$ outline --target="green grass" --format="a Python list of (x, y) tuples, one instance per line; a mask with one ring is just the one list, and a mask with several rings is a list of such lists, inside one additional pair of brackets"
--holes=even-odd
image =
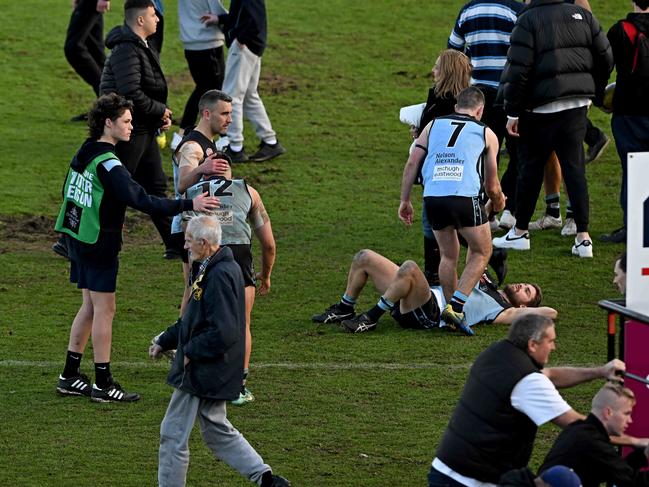
[[(428, 75), (435, 57), (444, 45), (462, 1), (443, 0), (424, 5), (413, 0), (363, 2), (274, 0), (269, 3), (269, 46), (263, 61), (261, 91), (275, 129), (289, 153), (269, 163), (236, 167), (261, 192), (272, 219), (279, 249), (271, 294), (257, 300), (253, 316), (254, 347), (250, 386), (258, 399), (252, 406), (228, 411), (231, 420), (274, 468), (300, 486), (422, 486), (437, 443), (457, 399), (472, 359), (490, 343), (504, 336), (505, 326), (479, 326), (477, 338), (402, 330), (386, 317), (376, 332), (363, 336), (349, 336), (332, 327), (315, 327), (309, 317), (339, 299), (351, 257), (359, 248), (370, 247), (396, 260), (423, 259), (420, 227), (404, 228), (397, 219), (400, 177), (409, 144), (407, 127), (398, 122), (398, 108), (424, 100), (430, 80)], [(145, 355), (150, 337), (174, 320), (181, 291), (180, 264), (163, 261), (158, 237), (149, 221), (130, 212), (119, 276), (113, 346), (113, 371), (125, 387), (142, 392), (143, 400), (133, 405), (99, 405), (54, 395), (54, 385), (65, 355), (70, 323), (80, 303), (80, 294), (68, 281), (67, 264), (48, 249), (55, 237), (50, 226), (59, 206), (61, 185), (69, 160), (85, 136), (83, 126), (66, 121), (92, 103), (92, 93), (65, 62), (62, 47), (69, 14), (66, 3), (28, 0), (3, 5), (6, 18), (0, 38), (0, 139), (3, 145), (0, 203), (0, 413), (3, 486), (155, 485), (159, 426), (172, 390), (165, 385), (166, 365), (151, 363)], [(511, 253), (509, 282), (536, 281), (544, 288), (545, 303), (558, 309), (559, 348), (553, 356), (553, 364), (599, 364), (605, 360), (605, 316), (595, 303), (615, 294), (610, 283), (613, 258), (623, 247), (595, 243), (595, 259), (582, 262), (570, 256), (570, 240), (551, 232), (534, 235), (530, 253)], [(612, 145), (601, 160), (588, 167), (593, 237), (616, 227), (621, 218), (617, 200), (619, 165)], [(179, 116), (191, 86), (177, 32), (175, 1), (167, 1), (162, 63), (170, 85), (170, 106)], [(213, 457), (194, 431), (188, 486), (248, 484)], [(591, 1), (605, 28), (624, 15), (628, 5)], [(565, 392), (568, 399), (579, 411), (586, 411), (596, 383)], [(537, 467), (557, 430), (549, 425), (541, 429), (532, 465)], [(608, 117), (594, 108), (591, 119), (610, 134)], [(121, 20), (117, 2), (106, 18), (106, 31)], [(360, 299), (360, 308), (372, 304), (378, 296), (370, 289)], [(91, 346), (82, 367), (91, 372)], [(164, 152), (165, 168), (170, 174), (169, 151)], [(256, 143), (252, 132), (247, 132), (249, 149)]]

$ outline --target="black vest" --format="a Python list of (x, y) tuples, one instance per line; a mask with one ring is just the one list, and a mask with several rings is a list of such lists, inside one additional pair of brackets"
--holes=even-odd
[(478, 356), (470, 371), (469, 376), (437, 452), (437, 457), (457, 473), (485, 482), (497, 483), (501, 475), (510, 470), (525, 467), (530, 459), (537, 428), (534, 422), (525, 415), (512, 407), (510, 397), (514, 387), (524, 376), (541, 371), (530, 356), (508, 341), (504, 340), (493, 344)]

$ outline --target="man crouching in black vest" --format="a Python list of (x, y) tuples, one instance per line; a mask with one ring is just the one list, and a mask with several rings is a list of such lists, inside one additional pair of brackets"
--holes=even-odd
[(569, 387), (598, 378), (615, 379), (616, 372), (625, 371), (625, 364), (616, 359), (600, 367), (584, 368), (567, 367), (545, 368), (550, 354), (555, 348), (556, 333), (553, 321), (545, 316), (530, 314), (516, 319), (510, 327), (507, 339), (494, 343), (478, 356), (471, 369), (463, 391), (439, 446), (429, 474), (429, 487), (466, 485), (472, 487), (497, 484), (501, 475), (510, 470), (525, 467), (529, 461), (538, 426), (550, 421), (562, 428), (584, 416), (572, 409), (557, 391), (557, 387)]

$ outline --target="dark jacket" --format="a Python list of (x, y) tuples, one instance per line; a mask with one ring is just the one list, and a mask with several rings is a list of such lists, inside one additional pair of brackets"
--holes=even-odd
[(439, 97), (435, 92), (435, 85), (429, 89), (428, 97), (420, 121), (418, 129), (418, 133), (421, 133), (427, 124), (435, 118), (453, 114), (455, 111), (456, 98), (444, 95)]
[(600, 420), (590, 413), (585, 420), (577, 420), (560, 433), (551, 449), (548, 453), (539, 471), (543, 471), (555, 465), (564, 465), (573, 469), (581, 478), (583, 487), (596, 487), (603, 483), (608, 482), (620, 487), (640, 487), (649, 486), (649, 472), (640, 472), (639, 469), (647, 466), (647, 460), (642, 449), (637, 450), (623, 459), (611, 443), (607, 432)]
[(498, 487), (536, 487), (534, 480), (535, 476), (529, 468), (525, 467), (520, 469), (512, 470), (502, 475), (498, 483)]
[(267, 38), (267, 20), (266, 9), (264, 0), (232, 0), (230, 4), (230, 9), (229, 14), (219, 15), (219, 21), (226, 38), (226, 44), (229, 48), (235, 40), (245, 45), (251, 52), (260, 57), (262, 56), (266, 46)]
[(508, 52), (508, 59), (501, 79), (506, 113), (510, 116), (519, 116), (523, 111), (532, 109), (553, 101), (577, 97), (593, 98), (596, 105), (601, 104), (605, 87), (613, 65), (612, 54), (608, 40), (593, 15), (581, 7), (565, 4), (563, 0), (534, 0), (520, 14), (510, 38), (511, 46)]
[[(168, 384), (185, 392), (199, 397), (217, 400), (232, 400), (238, 398), (243, 377), (243, 368), (245, 341), (245, 312), (244, 281), (239, 265), (234, 261), (232, 251), (227, 247), (221, 247), (208, 264), (203, 275), (199, 275), (194, 282), (190, 298), (181, 320), (167, 329), (165, 333), (158, 339), (158, 343), (164, 350), (177, 349), (176, 356), (167, 379)], [(186, 355), (191, 360), (186, 367), (182, 364)]]
[(504, 339), (493, 344), (478, 356), (472, 367), (458, 403), (452, 415), (437, 452), (437, 457), (449, 467), (459, 474), (485, 482), (497, 483), (501, 475), (510, 470), (526, 466), (530, 458), (537, 428), (531, 419), (511, 405), (511, 393), (517, 383), (527, 375), (540, 372), (540, 368), (528, 354)]
[[(617, 75), (616, 84), (613, 100), (613, 113), (621, 115), (632, 115), (649, 116), (649, 77), (643, 77), (632, 73), (633, 59), (636, 50), (634, 45), (624, 31), (621, 21), (618, 21), (609, 31), (607, 35), (611, 45), (614, 57)], [(649, 36), (649, 14), (637, 13), (629, 13), (626, 20), (632, 23), (647, 36)]]
[(100, 94), (118, 93), (134, 103), (133, 119), (134, 132), (146, 132), (155, 131), (163, 125), (162, 118), (165, 112), (168, 92), (165, 78), (162, 71), (157, 51), (149, 46), (126, 25), (114, 27), (109, 33), (106, 39), (106, 46), (113, 51), (105, 62), (101, 78), (100, 89)]
[[(104, 193), (99, 210), (100, 229), (99, 238), (95, 244), (86, 244), (78, 241), (73, 238), (68, 238), (70, 255), (73, 259), (91, 262), (95, 265), (113, 265), (121, 248), (122, 240), (122, 230), (127, 206), (151, 215), (173, 215), (193, 209), (193, 204), (191, 200), (182, 199), (178, 200), (162, 198), (147, 194), (143, 187), (133, 180), (126, 167), (120, 164), (113, 167), (108, 171), (104, 165), (100, 164), (97, 169), (97, 174), (104, 188)], [(83, 172), (90, 162), (99, 155), (108, 152), (115, 152), (115, 146), (108, 143), (87, 139), (72, 159), (70, 168), (78, 172)]]

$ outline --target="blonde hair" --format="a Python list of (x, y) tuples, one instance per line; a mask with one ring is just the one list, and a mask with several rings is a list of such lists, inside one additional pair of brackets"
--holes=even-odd
[(437, 96), (448, 96), (456, 98), (460, 92), (469, 86), (471, 77), (472, 67), (469, 59), (464, 53), (452, 49), (448, 49), (441, 52), (437, 61), (437, 68), (439, 71), (439, 76), (435, 83), (434, 91)]
[(608, 382), (602, 387), (594, 397), (592, 401), (592, 410), (595, 411), (600, 410), (605, 407), (613, 407), (616, 403), (618, 399), (623, 398), (630, 400), (632, 404), (636, 403), (635, 395), (632, 390), (618, 383), (614, 383)]

